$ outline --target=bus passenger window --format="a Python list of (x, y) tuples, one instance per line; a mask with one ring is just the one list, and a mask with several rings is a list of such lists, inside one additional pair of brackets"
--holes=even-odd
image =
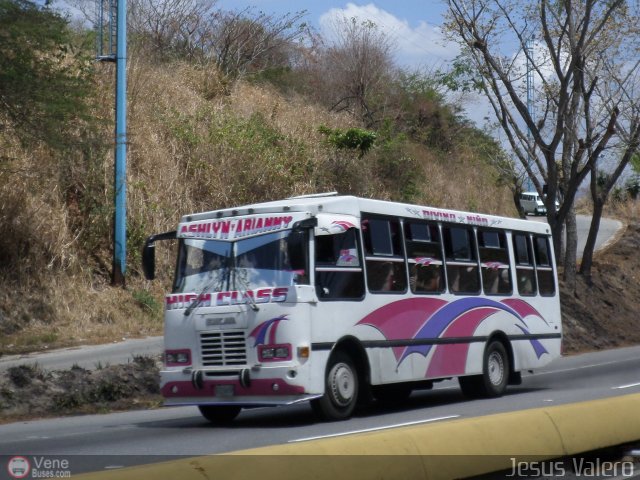
[(509, 257), (506, 240), (505, 236), (503, 232), (479, 230), (478, 233), (478, 239), (484, 292), (488, 295), (508, 295), (512, 293), (511, 271), (509, 264)]
[(402, 293), (406, 291), (407, 285), (406, 267), (401, 239), (400, 223), (397, 219), (369, 217), (364, 216), (362, 222), (362, 232), (366, 258), (365, 262), (368, 290), (373, 293)]
[(546, 237), (538, 236), (534, 236), (534, 248), (537, 276), (540, 295), (544, 295), (553, 296), (555, 293), (555, 277), (551, 260), (548, 240)]
[(409, 284), (413, 293), (424, 294), (442, 293), (445, 289), (440, 232), (436, 224), (406, 220), (405, 225), (405, 233), (407, 258), (409, 263)]
[(516, 260), (516, 274), (518, 291), (520, 295), (529, 296), (535, 295), (537, 290), (535, 272), (531, 250), (531, 246), (528, 235), (522, 234), (513, 234), (513, 244)]
[(364, 278), (359, 253), (356, 229), (352, 228), (343, 233), (334, 235), (319, 235), (315, 237), (316, 258), (315, 281), (317, 295), (320, 300), (361, 300), (364, 295)]
[(372, 291), (389, 292), (395, 290), (394, 281), (395, 275), (393, 262), (367, 262), (367, 276), (370, 290)]
[(480, 290), (480, 282), (478, 270), (478, 265), (475, 253), (475, 236), (472, 229), (463, 227), (444, 227), (443, 232), (446, 258), (445, 259), (449, 290), (454, 293), (474, 294), (478, 294)]

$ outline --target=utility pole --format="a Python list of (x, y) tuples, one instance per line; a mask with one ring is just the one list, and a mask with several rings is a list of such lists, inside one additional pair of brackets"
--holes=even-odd
[[(115, 207), (114, 212), (112, 286), (124, 286), (126, 269), (126, 152), (127, 141), (126, 126), (126, 66), (127, 52), (126, 13), (127, 7), (126, 0), (97, 0), (99, 24), (97, 26), (97, 47), (96, 60), (116, 63), (115, 137), (114, 194)], [(105, 25), (105, 8), (108, 16)], [(104, 32), (106, 28), (107, 34), (106, 40)]]
[(126, 269), (126, 148), (127, 144), (126, 125), (126, 63), (127, 55), (126, 16), (126, 0), (112, 0), (117, 2), (116, 80), (116, 110), (115, 133), (116, 146), (115, 159), (115, 172), (114, 193), (115, 197), (114, 242), (114, 257), (113, 262), (112, 285), (124, 286)]

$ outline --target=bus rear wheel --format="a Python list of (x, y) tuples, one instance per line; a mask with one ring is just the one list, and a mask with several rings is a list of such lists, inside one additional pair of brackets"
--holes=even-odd
[(203, 417), (214, 424), (221, 425), (226, 425), (232, 422), (239, 414), (241, 410), (241, 407), (230, 405), (200, 405), (198, 408)]
[(478, 398), (483, 397), (488, 398), (499, 397), (505, 392), (509, 377), (510, 371), (509, 357), (505, 347), (502, 342), (495, 340), (488, 344), (485, 350), (483, 360), (483, 374), (477, 375), (459, 377), (459, 381), (463, 394), (470, 398)]
[(311, 405), (315, 413), (323, 420), (333, 421), (346, 419), (350, 417), (355, 407), (358, 397), (358, 373), (351, 358), (343, 352), (337, 351), (331, 355), (327, 368), (325, 379), (325, 392), (323, 396), (317, 399), (311, 401)]

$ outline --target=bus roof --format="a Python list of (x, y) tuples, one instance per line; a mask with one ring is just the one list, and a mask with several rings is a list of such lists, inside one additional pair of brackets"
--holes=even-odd
[(445, 222), (526, 231), (542, 234), (549, 235), (551, 230), (546, 222), (532, 221), (506, 217), (403, 203), (328, 193), (293, 197), (281, 200), (252, 204), (231, 208), (186, 215), (182, 217), (181, 223), (268, 213), (299, 212), (308, 212), (312, 215), (325, 214), (338, 214), (351, 215), (359, 218), (362, 212), (408, 218), (415, 218)]

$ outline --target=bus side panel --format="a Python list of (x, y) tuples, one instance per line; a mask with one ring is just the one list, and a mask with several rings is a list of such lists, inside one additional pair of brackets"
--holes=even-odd
[[(414, 380), (423, 378), (424, 371), (417, 371), (412, 357), (399, 362), (401, 352), (399, 348), (388, 347), (383, 345), (388, 340), (381, 330), (369, 324), (362, 324), (357, 321), (363, 318), (390, 303), (388, 296), (373, 296), (369, 295), (366, 301), (327, 301), (319, 303), (317, 308), (312, 312), (311, 333), (315, 345), (320, 345), (322, 350), (316, 349), (313, 353), (313, 373), (311, 381), (315, 389), (319, 385), (324, 389), (324, 374), (331, 349), (336, 348), (336, 342), (345, 337), (357, 338), (364, 346), (369, 365), (370, 381), (373, 385)], [(402, 300), (401, 296), (393, 296), (392, 301)], [(371, 342), (381, 342), (382, 345), (371, 346)], [(369, 307), (367, 312), (365, 305)]]
[[(430, 312), (421, 308), (429, 308), (430, 299), (400, 299), (393, 304), (381, 305), (358, 323), (369, 330), (359, 330), (356, 336), (370, 341), (373, 331), (376, 335), (374, 339), (380, 339), (369, 352), (372, 366), (379, 365), (379, 372), (372, 368), (372, 383), (376, 384), (435, 378), (451, 377), (482, 373), (484, 351), (487, 341), (495, 334), (507, 339), (514, 353), (514, 369), (539, 368), (557, 355), (557, 339), (539, 339), (538, 335), (559, 334), (540, 314), (525, 301), (516, 299), (505, 299), (500, 301), (490, 298), (470, 297), (440, 297), (439, 307)], [(407, 329), (408, 324), (413, 324), (412, 328)]]

